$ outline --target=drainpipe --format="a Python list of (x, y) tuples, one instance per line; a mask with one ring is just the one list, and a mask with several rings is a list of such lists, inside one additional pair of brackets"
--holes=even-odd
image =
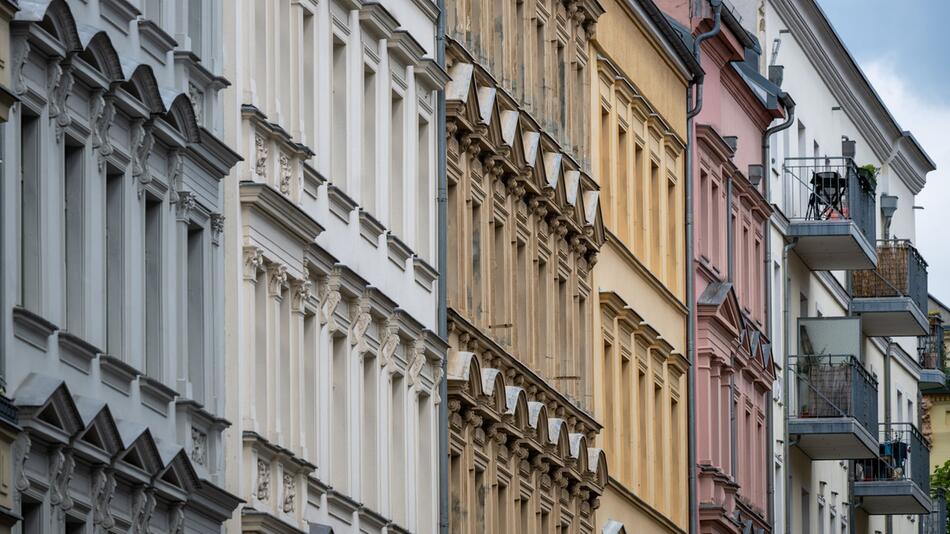
[[(686, 297), (688, 310), (687, 325), (688, 393), (688, 421), (690, 422), (688, 435), (689, 491), (689, 533), (694, 534), (699, 532), (698, 515), (696, 434), (695, 429), (696, 412), (695, 397), (696, 385), (695, 339), (696, 311), (693, 230), (693, 199), (694, 119), (702, 109), (703, 76), (693, 79), (691, 87), (687, 95), (687, 136), (686, 159), (685, 199), (686, 207)], [(714, 23), (711, 30), (697, 36), (693, 44), (693, 56), (700, 63), (700, 47), (702, 42), (713, 37), (719, 33), (721, 25), (721, 16), (722, 0), (708, 0), (714, 12)], [(696, 91), (696, 98), (694, 106), (692, 95), (693, 87)]]
[[(438, 310), (437, 314), (438, 334), (441, 339), (447, 340), (447, 206), (446, 101), (444, 89), (440, 89), (437, 98), (437, 124), (438, 184), (437, 201), (438, 215), (437, 242), (438, 284)], [(441, 381), (439, 387), (439, 454), (438, 458), (439, 480), (439, 534), (448, 534), (449, 530), (448, 429), (447, 370), (447, 353), (441, 363)], [(437, 0), (438, 14), (436, 42), (436, 59), (439, 66), (445, 69), (445, 0)]]
[[(773, 127), (767, 129), (763, 135), (762, 146), (762, 166), (763, 194), (768, 204), (772, 205), (770, 184), (771, 178), (770, 145), (770, 138), (774, 134), (790, 127), (794, 121), (795, 102), (786, 92), (780, 96), (780, 100), (786, 110), (787, 116), (785, 121)], [(775, 512), (775, 504), (774, 499), (775, 489), (774, 470), (772, 466), (774, 455), (774, 419), (772, 406), (766, 411), (767, 421), (767, 435), (769, 436), (767, 444), (767, 491), (768, 521), (774, 524)], [(765, 222), (765, 241), (764, 278), (766, 282), (767, 314), (765, 324), (767, 337), (775, 344), (772, 338), (772, 279), (771, 266), (772, 262), (771, 249), (771, 218)], [(789, 350), (786, 345), (785, 352)]]
[[(887, 338), (887, 343), (884, 355), (884, 368), (883, 372), (884, 376), (884, 420), (885, 428), (889, 433), (890, 429), (890, 423), (892, 422), (891, 413), (891, 354), (894, 343), (891, 338)], [(885, 516), (885, 534), (891, 534), (893, 531), (893, 519), (891, 515)], [(899, 411), (902, 406), (898, 406)]]
[(783, 301), (783, 344), (784, 348), (783, 371), (784, 416), (783, 421), (783, 466), (785, 470), (787, 482), (785, 486), (785, 534), (792, 534), (790, 529), (792, 497), (791, 488), (791, 480), (790, 437), (788, 433), (790, 402), (790, 359), (789, 355), (790, 325), (790, 287), (791, 277), (788, 267), (788, 256), (790, 251), (797, 243), (797, 237), (783, 247), (782, 268), (784, 274)]

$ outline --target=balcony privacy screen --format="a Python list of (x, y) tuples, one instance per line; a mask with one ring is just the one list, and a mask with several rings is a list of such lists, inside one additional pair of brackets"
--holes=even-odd
[(801, 355), (791, 358), (794, 372), (797, 376), (797, 415), (801, 418), (831, 418), (852, 417), (869, 430), (877, 427), (877, 382), (863, 367), (858, 360), (851, 356), (833, 355)]
[(912, 423), (882, 423), (879, 428), (879, 458), (858, 461), (856, 471), (856, 481), (867, 481), (911, 480), (927, 494), (930, 494), (929, 473), (929, 448), (919, 430)]
[(783, 165), (783, 211), (788, 219), (796, 223), (851, 220), (867, 238), (872, 239), (876, 233), (876, 225), (874, 213), (876, 183), (859, 175), (857, 168), (852, 159), (843, 157), (817, 157), (813, 158), (786, 158)]
[(903, 240), (878, 241), (877, 252), (878, 260), (877, 269), (854, 271), (852, 275), (852, 293), (855, 298), (896, 297), (903, 296), (910, 297), (924, 313), (927, 309), (927, 264), (909, 241)]
[(918, 343), (919, 361), (923, 369), (934, 369), (943, 371), (945, 369), (944, 352), (944, 326), (938, 312), (929, 314), (929, 331), (927, 335), (918, 337)]

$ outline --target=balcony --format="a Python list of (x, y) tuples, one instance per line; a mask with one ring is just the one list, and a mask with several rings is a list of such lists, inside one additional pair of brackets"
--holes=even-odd
[(877, 441), (870, 430), (877, 428), (877, 381), (868, 373), (857, 359), (850, 355), (800, 355), (790, 357), (791, 374), (797, 381), (797, 398), (789, 422), (790, 439), (812, 460), (842, 460), (872, 458), (877, 456)]
[(851, 313), (862, 317), (864, 332), (869, 336), (921, 336), (927, 334), (929, 326), (926, 314), (928, 298), (927, 287), (927, 264), (909, 241), (903, 240), (878, 241), (877, 252), (878, 261), (875, 269), (851, 272), (852, 286)]
[(944, 489), (940, 488), (934, 488), (931, 497), (933, 506), (931, 512), (921, 517), (921, 534), (947, 534), (948, 517), (946, 493)]
[(786, 158), (783, 166), (784, 212), (789, 221), (788, 236), (796, 239), (795, 252), (811, 270), (848, 270), (873, 268), (876, 263), (876, 256), (872, 241), (875, 235), (875, 183), (859, 174), (852, 159), (844, 157), (821, 157), (817, 158)]
[(927, 335), (918, 337), (918, 345), (919, 361), (921, 368), (920, 378), (919, 382), (921, 389), (925, 391), (944, 388), (946, 384), (946, 366), (944, 350), (944, 325), (939, 312), (929, 313), (929, 331)]
[(880, 426), (879, 458), (858, 461), (855, 470), (854, 497), (860, 498), (861, 507), (870, 515), (925, 514), (931, 513), (931, 505), (929, 478), (929, 447), (916, 427), (909, 423), (885, 423)]

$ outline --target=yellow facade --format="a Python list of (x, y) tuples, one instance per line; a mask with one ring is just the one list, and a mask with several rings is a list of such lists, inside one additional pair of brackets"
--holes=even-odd
[(594, 314), (594, 330), (602, 336), (594, 351), (595, 416), (604, 426), (597, 442), (605, 451), (609, 468), (609, 483), (602, 498), (598, 521), (622, 523), (627, 532), (684, 532), (688, 529), (687, 442), (687, 389), (685, 276), (684, 195), (686, 96), (689, 74), (671, 53), (659, 29), (634, 2), (604, 0), (605, 12), (593, 41), (590, 57), (598, 59), (591, 80), (591, 147), (593, 170), (601, 189), (601, 204), (607, 238), (594, 271), (594, 286), (599, 289), (600, 312)]

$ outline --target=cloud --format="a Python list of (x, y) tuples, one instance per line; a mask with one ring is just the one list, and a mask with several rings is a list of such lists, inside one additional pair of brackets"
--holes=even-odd
[(916, 204), (925, 208), (916, 212), (916, 244), (929, 265), (929, 292), (945, 303), (950, 301), (950, 250), (944, 230), (950, 228), (950, 145), (947, 141), (946, 129), (950, 121), (950, 105), (927, 96), (908, 83), (909, 78), (898, 71), (897, 64), (891, 57), (880, 57), (862, 63), (862, 68), (870, 81), (903, 129), (911, 131), (936, 164), (937, 170), (928, 174), (926, 186), (916, 199)]

